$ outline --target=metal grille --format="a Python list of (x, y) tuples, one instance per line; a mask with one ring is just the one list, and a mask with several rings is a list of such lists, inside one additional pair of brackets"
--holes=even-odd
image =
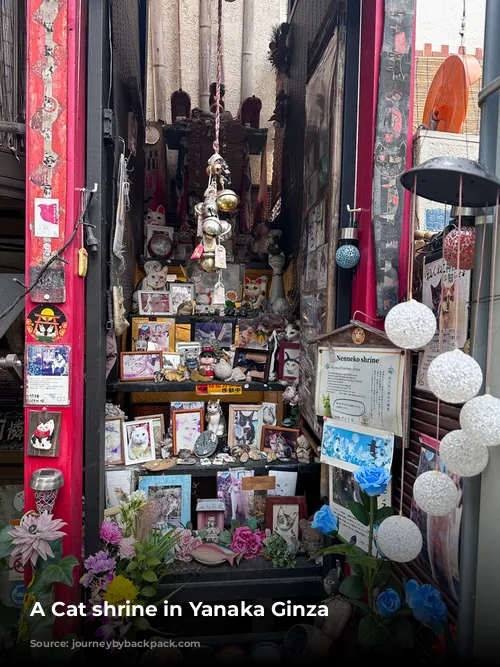
[[(0, 120), (22, 123), (25, 121), (25, 106), (26, 102), (25, 93), (26, 31), (26, 9), (25, 0), (1, 0), (0, 5)], [(20, 152), (24, 152), (24, 137), (7, 133), (0, 133), (0, 145), (15, 147)]]
[(144, 190), (145, 155), (144, 150), (144, 137), (145, 129), (140, 51), (141, 47), (139, 4), (138, 0), (111, 0), (112, 89), (108, 106), (112, 108), (114, 117), (113, 132), (114, 145), (113, 216), (116, 210), (117, 193), (116, 188), (116, 178), (120, 153), (124, 146), (128, 158), (129, 112), (133, 112), (137, 119), (138, 130), (136, 155), (130, 155), (128, 164), (130, 187), (130, 208), (127, 213), (126, 228), (124, 240), (125, 248), (124, 256), (126, 269), (123, 274), (118, 272), (119, 263), (111, 253), (110, 267), (111, 271), (110, 281), (112, 286), (119, 284), (123, 287), (126, 308), (131, 309), (131, 298), (135, 286), (136, 264), (141, 251)]

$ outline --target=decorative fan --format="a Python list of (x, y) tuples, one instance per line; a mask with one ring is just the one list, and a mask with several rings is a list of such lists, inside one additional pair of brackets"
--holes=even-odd
[(445, 132), (456, 133), (461, 133), (463, 124), (466, 118), (469, 96), (469, 87), (478, 81), (481, 76), (481, 65), (474, 56), (466, 55), (452, 55), (447, 58), (439, 68), (430, 86), (425, 105), (422, 123), (428, 129)]

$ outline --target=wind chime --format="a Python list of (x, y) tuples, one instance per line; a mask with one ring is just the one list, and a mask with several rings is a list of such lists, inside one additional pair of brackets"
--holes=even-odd
[(240, 200), (234, 191), (230, 189), (231, 183), (231, 175), (228, 165), (219, 153), (220, 120), (221, 106), (221, 71), (222, 49), (222, 0), (218, 0), (217, 76), (216, 81), (215, 126), (215, 139), (213, 144), (214, 154), (210, 157), (206, 171), (208, 178), (208, 185), (204, 195), (204, 201), (194, 206), (198, 221), (197, 232), (200, 242), (190, 258), (198, 261), (201, 270), (212, 273), (219, 271), (220, 277), (214, 288), (212, 296), (212, 304), (216, 307), (223, 308), (225, 303), (225, 290), (221, 278), (221, 272), (226, 266), (226, 250), (222, 243), (231, 239), (232, 229), (230, 222), (219, 218), (219, 211), (223, 213), (232, 213), (237, 210)]

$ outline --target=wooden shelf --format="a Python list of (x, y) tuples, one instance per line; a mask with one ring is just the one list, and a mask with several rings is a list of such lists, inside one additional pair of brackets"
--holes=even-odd
[(249, 461), (244, 464), (237, 462), (221, 465), (202, 466), (199, 462), (193, 465), (188, 465), (178, 464), (166, 470), (150, 471), (140, 466), (109, 466), (105, 470), (117, 470), (136, 469), (139, 475), (143, 477), (147, 476), (164, 475), (191, 474), (194, 477), (205, 477), (216, 476), (218, 472), (225, 471), (236, 468), (240, 469), (253, 470), (257, 476), (262, 475), (267, 475), (270, 469), (284, 471), (297, 472), (300, 474), (319, 474), (320, 470), (320, 463), (303, 464), (296, 461), (286, 462), (277, 462), (269, 463), (264, 459), (260, 461)]
[[(107, 384), (107, 391), (110, 393), (116, 392), (131, 393), (137, 392), (152, 393), (158, 393), (163, 392), (167, 393), (180, 392), (184, 393), (189, 392), (195, 393), (198, 385), (204, 386), (205, 383), (197, 383), (189, 381), (179, 382), (160, 382), (156, 383), (151, 381), (133, 382), (125, 381), (118, 381)], [(284, 385), (278, 382), (270, 382), (228, 383), (216, 382), (206, 384), (229, 384), (236, 387), (242, 387), (243, 393), (250, 392), (261, 392), (284, 391), (288, 385)], [(218, 395), (212, 394), (214, 398), (237, 396), (238, 394), (229, 394)]]
[(303, 556), (299, 556), (293, 569), (275, 568), (272, 563), (261, 558), (252, 560), (242, 560), (239, 565), (230, 566), (227, 562), (217, 566), (204, 566), (196, 562), (186, 563), (174, 563), (173, 571), (166, 576), (158, 586), (158, 593), (162, 597), (180, 588), (172, 599), (172, 604), (193, 601), (203, 601), (246, 600), (262, 597), (271, 598), (284, 597), (288, 598), (305, 597), (324, 597), (324, 592), (322, 576), (323, 567)]

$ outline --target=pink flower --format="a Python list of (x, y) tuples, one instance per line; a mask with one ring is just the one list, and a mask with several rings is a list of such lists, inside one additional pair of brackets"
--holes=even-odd
[(55, 556), (49, 543), (63, 537), (66, 533), (58, 530), (67, 524), (59, 519), (54, 520), (53, 515), (43, 511), (42, 515), (36, 516), (29, 514), (22, 519), (21, 524), (8, 533), (13, 539), (14, 548), (11, 555), (14, 558), (19, 555), (24, 566), (30, 560), (33, 567), (36, 565), (39, 555), (44, 561), (49, 557)]
[(184, 562), (190, 562), (192, 559), (191, 552), (203, 544), (201, 538), (193, 536), (191, 531), (188, 529), (179, 530), (179, 535), (177, 544), (175, 548), (175, 559)]
[(100, 534), (100, 538), (104, 541), (110, 544), (118, 545), (123, 538), (123, 534), (121, 528), (116, 524), (112, 522), (108, 521), (103, 521), (101, 525)]
[(119, 557), (128, 560), (132, 559), (136, 555), (135, 542), (136, 540), (132, 537), (122, 538), (118, 546), (118, 551)]
[(231, 549), (235, 552), (240, 553), (244, 552), (244, 559), (253, 559), (260, 555), (263, 549), (263, 543), (265, 535), (264, 531), (260, 531), (258, 530), (254, 532), (247, 526), (235, 528), (231, 545)]

